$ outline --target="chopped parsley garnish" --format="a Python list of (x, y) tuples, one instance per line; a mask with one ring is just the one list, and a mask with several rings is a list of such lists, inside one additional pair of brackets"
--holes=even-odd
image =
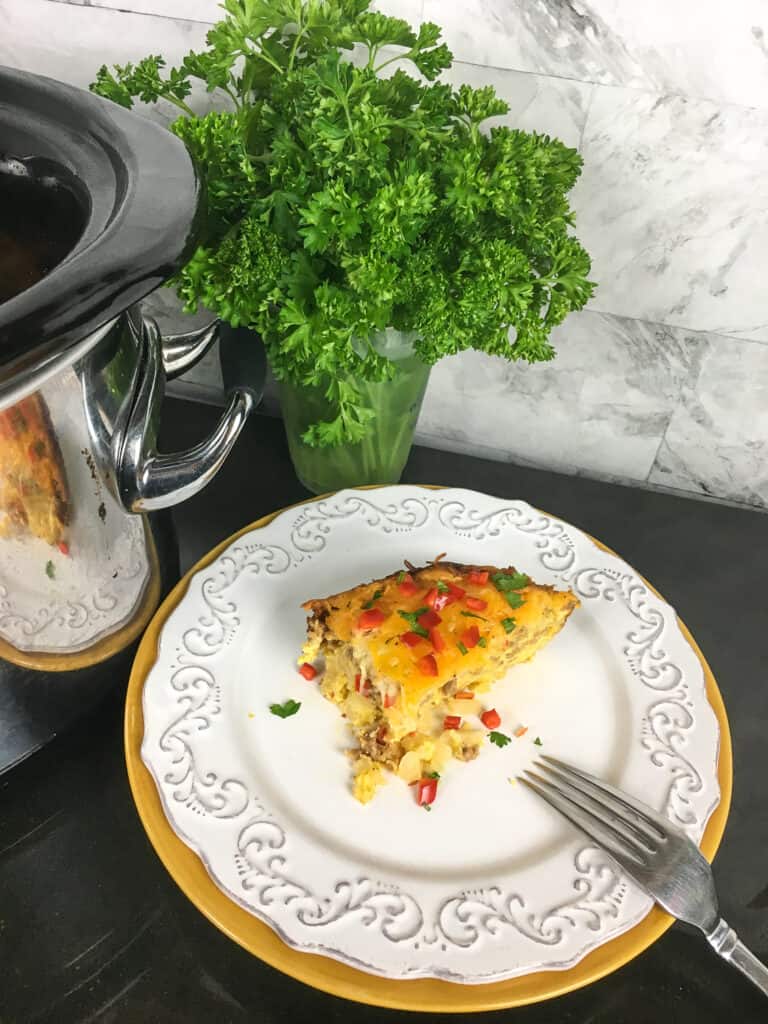
[(542, 746), (542, 740), (537, 736), (534, 740), (534, 745), (538, 746)]
[(468, 651), (467, 647), (465, 646), (463, 642), (459, 641), (457, 645), (462, 655), (467, 655)]
[(434, 771), (426, 773), (426, 777), (428, 778), (435, 779), (439, 779), (441, 778), (440, 773), (436, 771)]
[(281, 704), (274, 703), (269, 705), (269, 709), (272, 714), (284, 719), (297, 713), (301, 706), (301, 702), (290, 699)]
[(514, 572), (516, 573), (496, 573), (491, 577), (492, 581), (499, 592), (503, 594), (511, 608), (517, 608), (524, 604), (524, 599), (516, 592), (528, 585), (530, 581), (528, 576), (522, 573)]
[(478, 640), (477, 645), (482, 648), (486, 648), (487, 646), (487, 641), (485, 637), (481, 636)]
[(503, 592), (519, 590), (527, 586), (530, 581), (528, 576), (522, 573), (515, 572), (511, 574), (503, 573), (495, 573), (491, 578), (495, 586), (498, 590)]
[(492, 731), (489, 735), (490, 741), (499, 747), (503, 748), (512, 741), (509, 736), (503, 733), (496, 731)]
[(508, 617), (501, 620), (501, 624), (503, 627), (506, 633), (509, 633), (515, 629), (516, 625), (515, 619), (511, 617)]
[(55, 568), (54, 564), (52, 560), (47, 560), (45, 567), (45, 573), (52, 581), (55, 577)]
[(449, 592), (450, 587), (442, 580), (437, 582), (436, 588), (439, 593), (445, 593)]
[(459, 613), (463, 616), (478, 619), (482, 621), (487, 621), (487, 619), (480, 615), (473, 612), (463, 610)]
[(429, 635), (428, 631), (418, 623), (418, 618), (430, 609), (425, 606), (413, 612), (407, 612), (402, 610), (398, 610), (398, 614), (410, 624), (412, 632), (422, 637), (428, 639)]
[(399, 584), (405, 581), (407, 574), (406, 570), (401, 570), (397, 576), (397, 583)]
[(381, 598), (384, 592), (383, 590), (376, 590), (371, 599), (363, 604), (363, 610), (370, 610), (373, 606), (375, 602)]
[(412, 632), (413, 632), (425, 639), (429, 639), (429, 632), (424, 627), (417, 623), (412, 625)]

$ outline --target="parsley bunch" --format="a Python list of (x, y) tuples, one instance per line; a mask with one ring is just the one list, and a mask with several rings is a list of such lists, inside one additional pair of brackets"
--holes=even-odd
[[(161, 56), (99, 72), (92, 90), (119, 103), (170, 101), (184, 113), (170, 128), (185, 142), (207, 186), (206, 224), (198, 249), (173, 282), (189, 311), (201, 303), (234, 326), (250, 326), (262, 336), (276, 377), (324, 388), (335, 417), (311, 425), (303, 441), (316, 446), (360, 441), (370, 430), (370, 413), (361, 403), (355, 381), (389, 380), (393, 365), (373, 348), (371, 336), (389, 326), (415, 335), (416, 354), (428, 364), (468, 348), (530, 362), (552, 358), (549, 331), (591, 296), (589, 256), (569, 230), (574, 220), (566, 197), (581, 171), (580, 155), (554, 138), (504, 127), (481, 131), (482, 122), (509, 110), (491, 88), (452, 87), (437, 80), (453, 59), (432, 22), (414, 31), (405, 21), (369, 11), (370, 0), (224, 0), (225, 18), (208, 31), (206, 51), (191, 54), (166, 74)], [(197, 116), (187, 105), (194, 79), (220, 95), (228, 109)]]

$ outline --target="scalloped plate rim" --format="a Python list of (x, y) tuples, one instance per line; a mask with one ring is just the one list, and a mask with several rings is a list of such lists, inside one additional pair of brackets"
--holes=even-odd
[[(221, 890), (248, 913), (253, 914), (268, 927), (273, 929), (288, 946), (300, 953), (310, 953), (332, 958), (344, 964), (371, 972), (383, 978), (394, 978), (391, 973), (360, 961), (354, 961), (345, 953), (319, 943), (310, 946), (293, 940), (275, 920), (264, 915), (225, 887)], [(361, 489), (351, 489), (328, 496), (322, 496), (313, 501), (303, 502), (280, 511), (253, 524), (226, 540), (189, 572), (182, 581), (185, 585), (183, 595), (175, 601), (176, 608), (187, 599), (191, 582), (198, 573), (211, 565), (239, 540), (253, 531), (264, 529), (288, 513), (298, 511), (332, 497), (340, 500), (341, 496), (362, 494)], [(501, 979), (496, 973), (469, 978), (450, 972), (449, 979), (446, 973), (427, 969), (421, 974), (409, 974), (404, 978), (395, 977), (395, 981), (408, 980), (418, 977), (444, 979), (470, 985), (486, 985), (540, 971), (568, 972), (602, 943), (581, 951), (566, 962), (523, 968), (516, 976), (505, 973)], [(151, 774), (167, 820), (174, 832), (203, 862), (214, 884), (222, 887), (204, 851), (192, 837), (186, 834), (170, 812), (162, 786), (157, 777), (154, 767), (145, 756), (144, 745), (142, 742), (142, 757)], [(437, 488), (444, 494), (470, 495), (504, 504), (522, 506), (534, 513), (544, 515), (553, 522), (563, 524), (593, 545), (595, 551), (610, 554), (630, 570), (638, 579), (642, 579), (632, 567), (587, 534), (563, 520), (538, 511), (526, 503), (515, 499), (500, 499), (465, 489), (453, 488)], [(649, 914), (650, 906), (624, 922), (605, 941), (611, 942), (635, 928)], [(702, 831), (723, 798), (714, 793), (710, 806), (701, 817)], [(173, 607), (166, 616), (159, 638), (154, 660), (159, 660), (165, 630), (173, 612)], [(407, 485), (399, 487), (399, 491), (429, 493), (430, 489)], [(674, 614), (674, 608), (656, 594), (657, 601)], [(714, 760), (716, 775), (721, 744), (718, 740)], [(142, 711), (146, 710), (147, 687), (142, 687)], [(373, 490), (391, 490), (391, 488), (374, 488)], [(722, 736), (722, 721), (718, 733)], [(681, 639), (687, 644), (685, 636), (681, 634)], [(722, 796), (728, 797), (724, 790)]]

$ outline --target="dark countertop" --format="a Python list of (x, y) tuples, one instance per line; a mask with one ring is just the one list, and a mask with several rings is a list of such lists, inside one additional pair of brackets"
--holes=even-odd
[[(318, 1018), (333, 1024), (407, 1021), (412, 1015), (360, 1006), (314, 991), (261, 963), (219, 933), (180, 893), (153, 852), (133, 807), (124, 768), (121, 712), (125, 680), (118, 680), (99, 707), (69, 732), (0, 780), (0, 1024), (113, 1022), (145, 1024), (303, 1021)], [(765, 581), (768, 577), (768, 518), (760, 513), (419, 448), (414, 449), (403, 480), (467, 487), (506, 497), (520, 497), (577, 525), (614, 548), (658, 587), (692, 630), (717, 677), (728, 710), (734, 742), (735, 780), (731, 817), (714, 868), (724, 916), (759, 957), (768, 961), (768, 788), (766, 784), (768, 707)], [(768, 1004), (745, 980), (710, 953), (703, 938), (676, 924), (657, 944), (615, 974), (577, 993), (533, 1007), (481, 1015), (483, 1021), (511, 1019), (525, 1024), (720, 1024), (728, 1018), (746, 1024), (768, 1020)], [(258, 417), (248, 424), (234, 454), (209, 489), (175, 511), (184, 569), (219, 541), (261, 515), (307, 497), (292, 472), (279, 420)], [(181, 448), (203, 436), (217, 410), (179, 402), (167, 403), (163, 449)], [(428, 1021), (449, 1021), (448, 1015), (427, 1015)]]

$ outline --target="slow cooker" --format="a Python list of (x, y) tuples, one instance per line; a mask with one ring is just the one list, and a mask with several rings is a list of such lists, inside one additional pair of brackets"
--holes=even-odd
[[(167, 130), (108, 101), (44, 77), (0, 67), (0, 769), (18, 760), (52, 733), (115, 676), (176, 572), (172, 538), (160, 512), (196, 493), (216, 474), (261, 395), (264, 376), (264, 354), (252, 338), (212, 324), (202, 330), (166, 338), (136, 304), (182, 265), (195, 243), (202, 188), (184, 145)], [(191, 367), (218, 336), (229, 403), (212, 435), (187, 452), (166, 454), (156, 448), (165, 381)]]

